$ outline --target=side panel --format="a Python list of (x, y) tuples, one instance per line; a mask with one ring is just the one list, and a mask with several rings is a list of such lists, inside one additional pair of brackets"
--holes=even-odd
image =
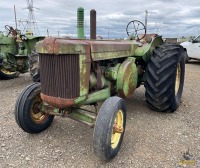
[(16, 53), (16, 44), (15, 39), (9, 36), (8, 37), (6, 36), (2, 36), (0, 39), (0, 51), (2, 54), (3, 55), (7, 53), (12, 53), (14, 56)]
[(150, 57), (155, 47), (160, 45), (164, 43), (161, 36), (155, 36), (157, 37), (153, 37), (151, 43), (148, 44), (148, 43), (142, 46), (143, 47), (138, 47), (135, 51), (134, 55), (137, 56), (142, 56), (143, 60), (147, 63), (150, 59)]
[(138, 45), (133, 43), (129, 41), (89, 41), (89, 42), (91, 45), (91, 50), (92, 60), (95, 61), (110, 59), (115, 58), (119, 58), (133, 56), (134, 54), (134, 52)]

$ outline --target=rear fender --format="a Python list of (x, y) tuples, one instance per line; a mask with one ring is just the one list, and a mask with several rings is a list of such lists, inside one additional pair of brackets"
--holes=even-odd
[(138, 47), (135, 51), (135, 54), (133, 55), (138, 56), (142, 56), (143, 60), (147, 63), (149, 62), (150, 58), (150, 57), (152, 54), (152, 53), (156, 46), (158, 46), (164, 43), (164, 42), (161, 36), (154, 36), (153, 38), (152, 36), (152, 40), (148, 45), (148, 43), (143, 45), (142, 47)]

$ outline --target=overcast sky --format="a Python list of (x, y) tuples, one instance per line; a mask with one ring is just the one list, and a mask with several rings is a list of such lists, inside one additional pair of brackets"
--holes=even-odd
[[(89, 36), (89, 29), (90, 23), (89, 18), (91, 9), (95, 9), (97, 13), (97, 34), (105, 38), (127, 38), (126, 29), (126, 25), (132, 20), (139, 20), (143, 22), (145, 21), (145, 10), (148, 10), (148, 16), (147, 33), (157, 33), (165, 37), (175, 37), (195, 35), (200, 34), (200, 0), (151, 0), (147, 1), (143, 0), (79, 0), (33, 0), (34, 10), (34, 14), (40, 34), (45, 36), (48, 28), (50, 35), (57, 35), (59, 30), (60, 35), (72, 36), (76, 36), (77, 30), (76, 31), (77, 8), (82, 6), (85, 10), (85, 33), (88, 38)], [(23, 21), (28, 19), (27, 0), (1, 0), (0, 9), (0, 32), (5, 30), (4, 26), (9, 25), (15, 27), (13, 6), (16, 5), (17, 19)], [(22, 29), (26, 22), (18, 22), (18, 26)]]

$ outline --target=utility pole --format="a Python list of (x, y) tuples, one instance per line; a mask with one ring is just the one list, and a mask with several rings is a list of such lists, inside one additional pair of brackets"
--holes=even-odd
[(16, 30), (17, 28), (17, 22), (16, 13), (16, 9), (14, 4), (14, 14), (15, 20)]
[(159, 30), (161, 26), (161, 22), (155, 22), (156, 32), (156, 34), (159, 34)]
[(23, 19), (19, 19), (18, 22), (18, 26), (21, 32), (21, 33), (25, 33), (26, 29), (27, 31), (28, 20), (27, 19), (21, 20)]
[(27, 26), (29, 30), (33, 30), (35, 34), (39, 34), (39, 32), (36, 21), (34, 14), (34, 8), (37, 9), (39, 8), (35, 8), (33, 5), (33, 0), (26, 0), (27, 4), (27, 8), (25, 8), (29, 10), (28, 19), (28, 26)]

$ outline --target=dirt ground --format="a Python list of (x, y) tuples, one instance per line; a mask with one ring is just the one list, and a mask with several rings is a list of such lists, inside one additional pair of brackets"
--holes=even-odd
[[(178, 110), (174, 113), (160, 113), (150, 110), (145, 103), (144, 90), (143, 85), (137, 90), (132, 98), (126, 101), (127, 109), (127, 125), (123, 143), (120, 152), (112, 161), (105, 163), (98, 160), (93, 153), (93, 129), (75, 121), (65, 118), (56, 117), (50, 128), (39, 134), (28, 134), (19, 128), (15, 121), (14, 114), (14, 108), (17, 97), (24, 87), (32, 83), (29, 74), (20, 75), (20, 77), (15, 79), (0, 81), (0, 168), (16, 167), (25, 168), (71, 168), (75, 167), (100, 168), (106, 167), (127, 168), (152, 168), (156, 167), (161, 168), (168, 168), (181, 167), (180, 164), (184, 162), (191, 167), (200, 167), (200, 63), (194, 62), (186, 64), (186, 69), (184, 90), (182, 98), (182, 102)], [(185, 153), (189, 150), (189, 154)], [(188, 157), (191, 161), (187, 161)]]

